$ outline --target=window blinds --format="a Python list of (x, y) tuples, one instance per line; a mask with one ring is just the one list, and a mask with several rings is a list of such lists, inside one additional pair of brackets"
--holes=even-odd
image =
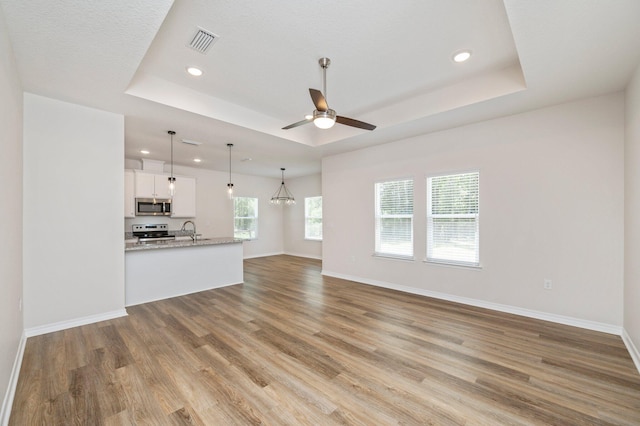
[(431, 177), (427, 178), (427, 260), (440, 262), (478, 266), (479, 262), (479, 172)]
[(314, 197), (305, 197), (305, 239), (318, 240), (322, 240), (322, 196), (318, 196)]
[(391, 181), (375, 183), (375, 254), (386, 256), (413, 257), (413, 179)]
[(258, 199), (250, 197), (234, 197), (234, 238), (239, 238), (248, 240), (257, 239), (258, 217)]

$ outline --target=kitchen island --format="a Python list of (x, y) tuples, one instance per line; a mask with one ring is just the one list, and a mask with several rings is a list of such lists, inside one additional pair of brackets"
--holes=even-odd
[(243, 251), (242, 240), (230, 238), (206, 238), (195, 241), (188, 239), (147, 243), (131, 242), (125, 244), (125, 305), (129, 306), (241, 283), (243, 282)]

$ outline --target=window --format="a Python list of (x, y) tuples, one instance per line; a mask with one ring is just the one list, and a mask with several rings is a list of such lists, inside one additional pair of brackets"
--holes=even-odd
[(305, 239), (316, 240), (322, 240), (322, 196), (318, 196), (314, 197), (305, 197)]
[(242, 197), (234, 197), (234, 237), (242, 239), (251, 240), (257, 238), (258, 216), (258, 198)]
[(472, 266), (479, 266), (479, 172), (427, 177), (427, 261), (439, 262)]
[(375, 255), (412, 258), (413, 254), (413, 179), (381, 182), (375, 184)]

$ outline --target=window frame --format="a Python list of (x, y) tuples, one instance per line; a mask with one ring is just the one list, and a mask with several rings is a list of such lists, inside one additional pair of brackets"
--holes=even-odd
[[(415, 240), (414, 236), (415, 218), (415, 179), (412, 175), (411, 177), (402, 177), (379, 180), (374, 183), (374, 251), (373, 256), (377, 257), (398, 259), (403, 260), (415, 260)], [(411, 214), (380, 215), (380, 194), (379, 185), (395, 182), (401, 182), (404, 181), (411, 181)], [(380, 230), (381, 220), (385, 218), (390, 219), (410, 219), (410, 241), (409, 245), (411, 253), (406, 254), (395, 252), (383, 251), (381, 245), (380, 236)]]
[[(472, 170), (467, 170), (434, 174), (427, 175), (425, 180), (426, 186), (426, 216), (425, 231), (426, 237), (425, 246), (426, 252), (424, 261), (428, 263), (481, 269), (480, 256), (480, 169), (474, 169)], [(433, 217), (445, 219), (475, 219), (475, 234), (474, 245), (475, 261), (470, 261), (444, 258), (429, 256), (432, 254), (433, 236), (431, 221)], [(477, 209), (476, 213), (457, 214), (443, 214), (435, 215), (431, 214), (432, 200), (433, 195), (431, 179), (442, 177), (451, 177), (469, 174), (477, 174)]]
[[(259, 201), (258, 197), (241, 197), (235, 196), (233, 202), (234, 200), (233, 211), (233, 232), (234, 238), (243, 240), (244, 241), (252, 241), (258, 239), (259, 220)], [(246, 199), (255, 200), (255, 216), (236, 216), (236, 201), (239, 199)], [(243, 230), (237, 230), (236, 224), (238, 219), (252, 219), (255, 224), (254, 236), (246, 238), (237, 236), (236, 233)]]
[[(304, 197), (304, 239), (311, 241), (322, 241), (323, 239), (322, 218), (322, 201), (323, 203), (322, 195), (317, 196)], [(312, 199), (320, 199), (320, 217), (308, 215), (308, 202)], [(310, 218), (312, 220), (320, 220), (320, 237), (314, 237), (310, 236), (308, 231), (310, 227), (309, 222)]]

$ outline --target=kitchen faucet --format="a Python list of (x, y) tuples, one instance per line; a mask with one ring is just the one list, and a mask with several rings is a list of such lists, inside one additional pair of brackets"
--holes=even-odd
[(196, 226), (194, 222), (190, 220), (188, 220), (184, 222), (182, 226), (181, 231), (186, 231), (185, 227), (189, 222), (193, 227), (193, 232), (191, 236), (191, 237), (194, 243), (195, 242), (197, 241)]

